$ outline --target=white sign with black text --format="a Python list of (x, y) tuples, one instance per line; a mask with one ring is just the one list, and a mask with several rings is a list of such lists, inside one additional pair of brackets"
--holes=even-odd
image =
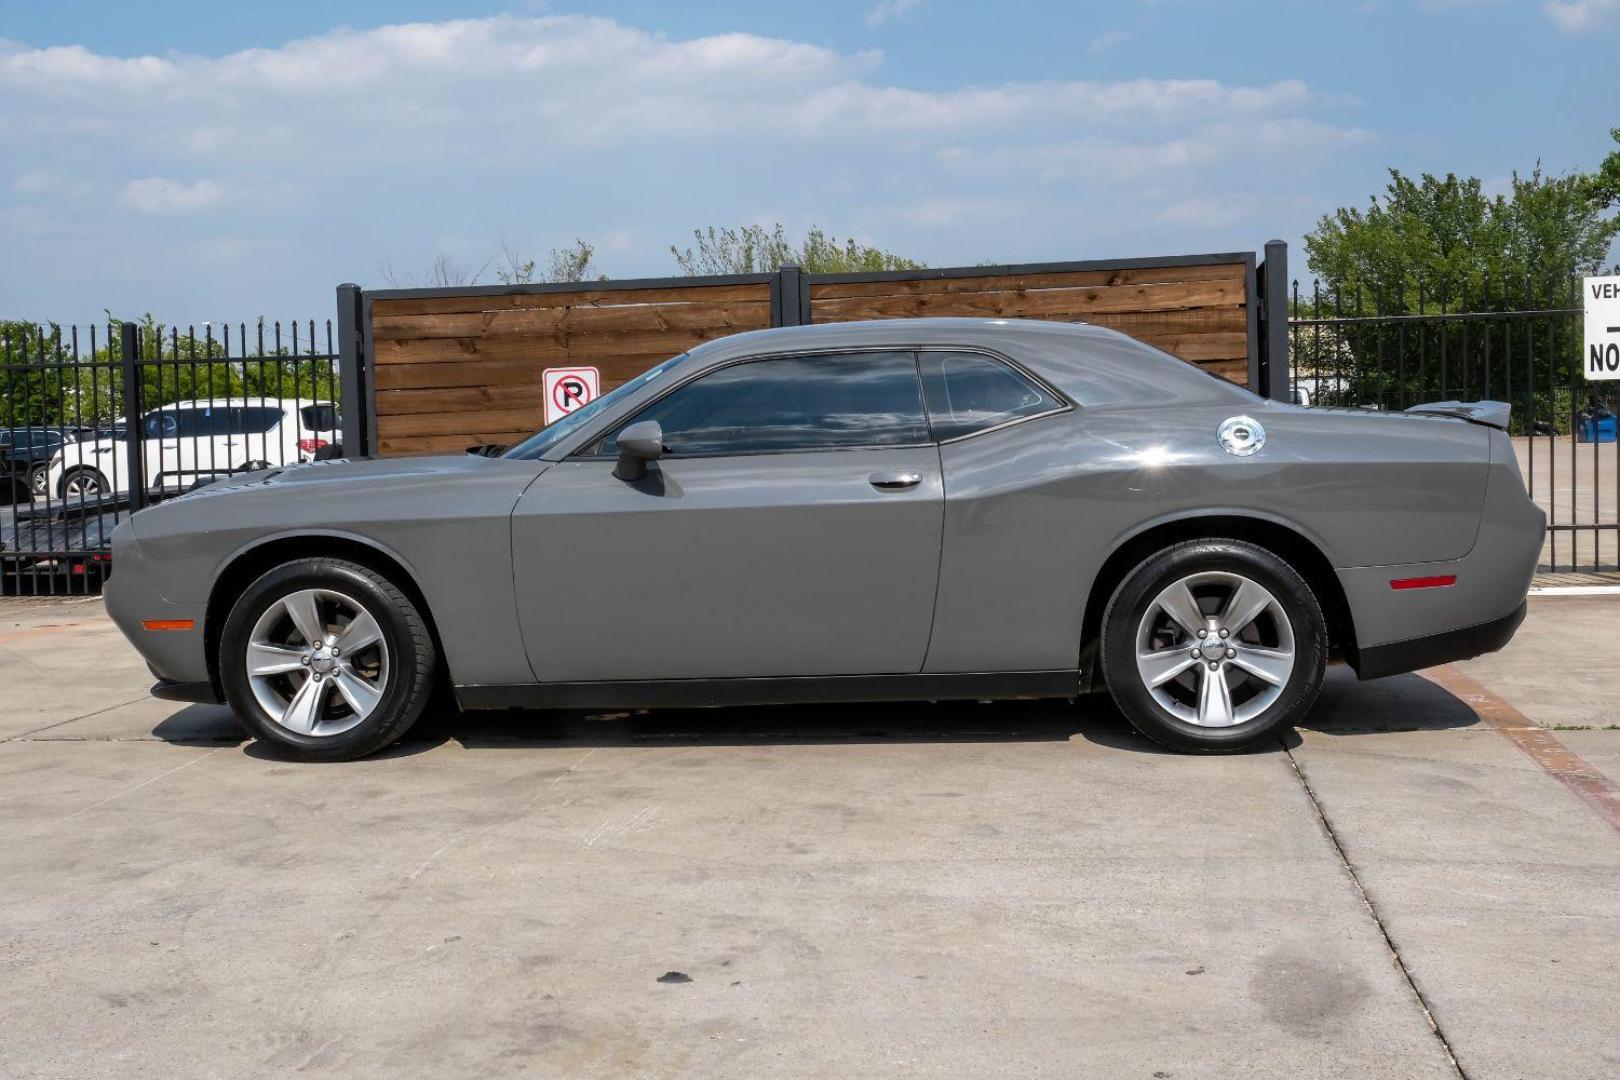
[(1586, 277), (1583, 283), (1583, 298), (1585, 331), (1584, 370), (1587, 380), (1620, 380), (1620, 276)]
[(545, 424), (549, 425), (595, 400), (599, 393), (600, 380), (598, 368), (593, 367), (546, 368), (543, 373), (544, 415)]

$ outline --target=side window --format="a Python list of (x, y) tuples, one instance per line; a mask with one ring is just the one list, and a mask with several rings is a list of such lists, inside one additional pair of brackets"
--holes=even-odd
[(155, 412), (148, 414), (144, 420), (143, 425), (145, 437), (153, 439), (175, 437), (178, 433), (178, 428), (175, 410)]
[[(668, 453), (676, 455), (747, 454), (856, 447), (914, 445), (929, 441), (914, 353), (907, 351), (811, 355), (751, 361), (716, 370), (658, 400), (627, 422), (659, 421)], [(612, 435), (599, 446), (602, 455), (617, 455)]]
[(268, 433), (276, 428), (284, 418), (283, 412), (279, 409), (264, 407), (245, 407), (232, 410), (233, 414), (240, 414), (240, 421), (233, 421), (233, 433), (258, 434)]
[(176, 420), (181, 438), (206, 438), (226, 435), (228, 430), (227, 409), (220, 407), (206, 408), (176, 410)]
[(990, 356), (974, 353), (922, 352), (920, 365), (933, 437), (941, 441), (957, 438), (1020, 418), (1055, 410), (1062, 403), (1004, 363)]

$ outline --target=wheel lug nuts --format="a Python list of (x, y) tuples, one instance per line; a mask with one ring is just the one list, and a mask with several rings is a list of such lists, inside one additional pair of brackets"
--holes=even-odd
[(1229, 635), (1229, 631), (1223, 628), (1219, 632), (1219, 637), (1223, 639), (1227, 638)]
[(1197, 636), (1202, 639), (1208, 637), (1208, 631), (1205, 629), (1201, 629), (1197, 631)]
[(331, 656), (335, 658), (340, 655), (340, 650), (336, 647), (331, 648)]
[(311, 663), (311, 659), (309, 655), (305, 655), (300, 658), (303, 665), (307, 666)]
[(1201, 652), (1198, 648), (1194, 648), (1190, 650), (1190, 657), (1197, 658), (1201, 656)]
[(322, 676), (319, 672), (315, 672), (313, 676), (314, 681), (319, 682), (322, 680)]
[(1233, 658), (1237, 655), (1235, 649), (1228, 648), (1226, 651), (1227, 658)]
[(1215, 671), (1219, 669), (1220, 665), (1218, 661), (1210, 661), (1208, 666), (1211, 671)]

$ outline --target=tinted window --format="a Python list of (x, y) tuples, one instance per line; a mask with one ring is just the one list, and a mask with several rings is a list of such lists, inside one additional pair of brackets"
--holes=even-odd
[[(629, 422), (656, 420), (661, 424), (666, 451), (672, 454), (742, 454), (864, 446), (916, 445), (928, 439), (914, 356), (909, 352), (815, 355), (753, 361), (726, 367), (704, 376), (649, 406)], [(601, 445), (603, 454), (617, 454), (612, 436)]]
[(304, 428), (313, 431), (332, 431), (337, 429), (339, 425), (337, 413), (335, 406), (329, 404), (304, 406), (301, 410), (301, 417)]
[(921, 356), (921, 368), (933, 437), (943, 441), (1058, 408), (1061, 403), (1000, 360), (982, 354), (968, 353), (924, 352)]
[(232, 408), (232, 433), (260, 434), (269, 432), (276, 428), (285, 416), (282, 410), (268, 407)]
[(197, 409), (177, 410), (177, 419), (180, 437), (203, 437), (225, 436), (231, 433), (229, 415), (232, 410), (225, 407), (206, 407)]
[(164, 411), (150, 414), (145, 418), (144, 425), (145, 438), (175, 437), (178, 433), (177, 413), (173, 411)]

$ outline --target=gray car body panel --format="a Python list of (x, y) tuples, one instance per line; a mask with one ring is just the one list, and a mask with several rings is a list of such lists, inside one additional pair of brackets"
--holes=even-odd
[[(129, 529), (142, 549), (153, 589), (167, 601), (193, 609), (206, 604), (215, 581), (234, 560), (262, 544), (302, 537), (345, 540), (373, 548), (404, 567), (425, 600), (437, 628), (448, 666), (458, 681), (499, 682), (531, 680), (513, 598), (510, 516), (520, 494), (547, 467), (545, 463), (481, 458), (466, 455), (305, 464), (220, 482), (136, 514)], [(114, 533), (113, 572), (105, 591), (108, 609), (117, 615), (136, 602), (125, 594), (128, 575), (119, 575), (129, 547), (123, 525)], [(180, 633), (138, 634), (137, 645), (160, 638), (165, 649), (175, 649)], [(159, 667), (165, 677), (181, 678)]]
[[(647, 484), (616, 481), (608, 459), (573, 460), (554, 465), (520, 500), (511, 526), (519, 561), (516, 589), (532, 666), (543, 681), (575, 681), (909, 674), (922, 670), (929, 642), (940, 553), (943, 498), (938, 448), (932, 446), (662, 460)], [(889, 471), (920, 474), (916, 487), (883, 492), (868, 478)]]
[[(1156, 526), (1221, 515), (1283, 525), (1319, 548), (1343, 585), (1362, 648), (1463, 628), (1521, 605), (1540, 545), (1542, 518), (1524, 492), (1503, 433), (1458, 418), (1299, 408), (1265, 401), (1143, 344), (1102, 328), (1016, 320), (917, 319), (788, 328), (734, 335), (699, 347), (661, 378), (606, 406), (536, 461), (457, 457), (326, 463), (228, 481), (140, 514), (116, 535), (108, 607), (163, 677), (182, 679), (203, 667), (201, 635), (141, 633), (139, 620), (201, 607), (223, 567), (261, 543), (297, 536), (336, 536), (386, 552), (410, 573), (436, 620), (452, 680), (461, 687), (697, 680), (1078, 671), (1083, 617), (1098, 572), (1109, 556)], [(933, 446), (661, 460), (635, 484), (612, 478), (610, 462), (577, 456), (664, 393), (721, 365), (775, 354), (868, 348), (971, 348), (1002, 355), (1069, 399), (1068, 409)], [(1222, 420), (1245, 414), (1265, 427), (1266, 444), (1251, 458), (1225, 453), (1214, 435)], [(1459, 585), (1446, 589), (1392, 591), (1392, 576), (1421, 576), (1433, 567), (1456, 569)], [(904, 494), (871, 489), (868, 474), (902, 466), (926, 477)]]

